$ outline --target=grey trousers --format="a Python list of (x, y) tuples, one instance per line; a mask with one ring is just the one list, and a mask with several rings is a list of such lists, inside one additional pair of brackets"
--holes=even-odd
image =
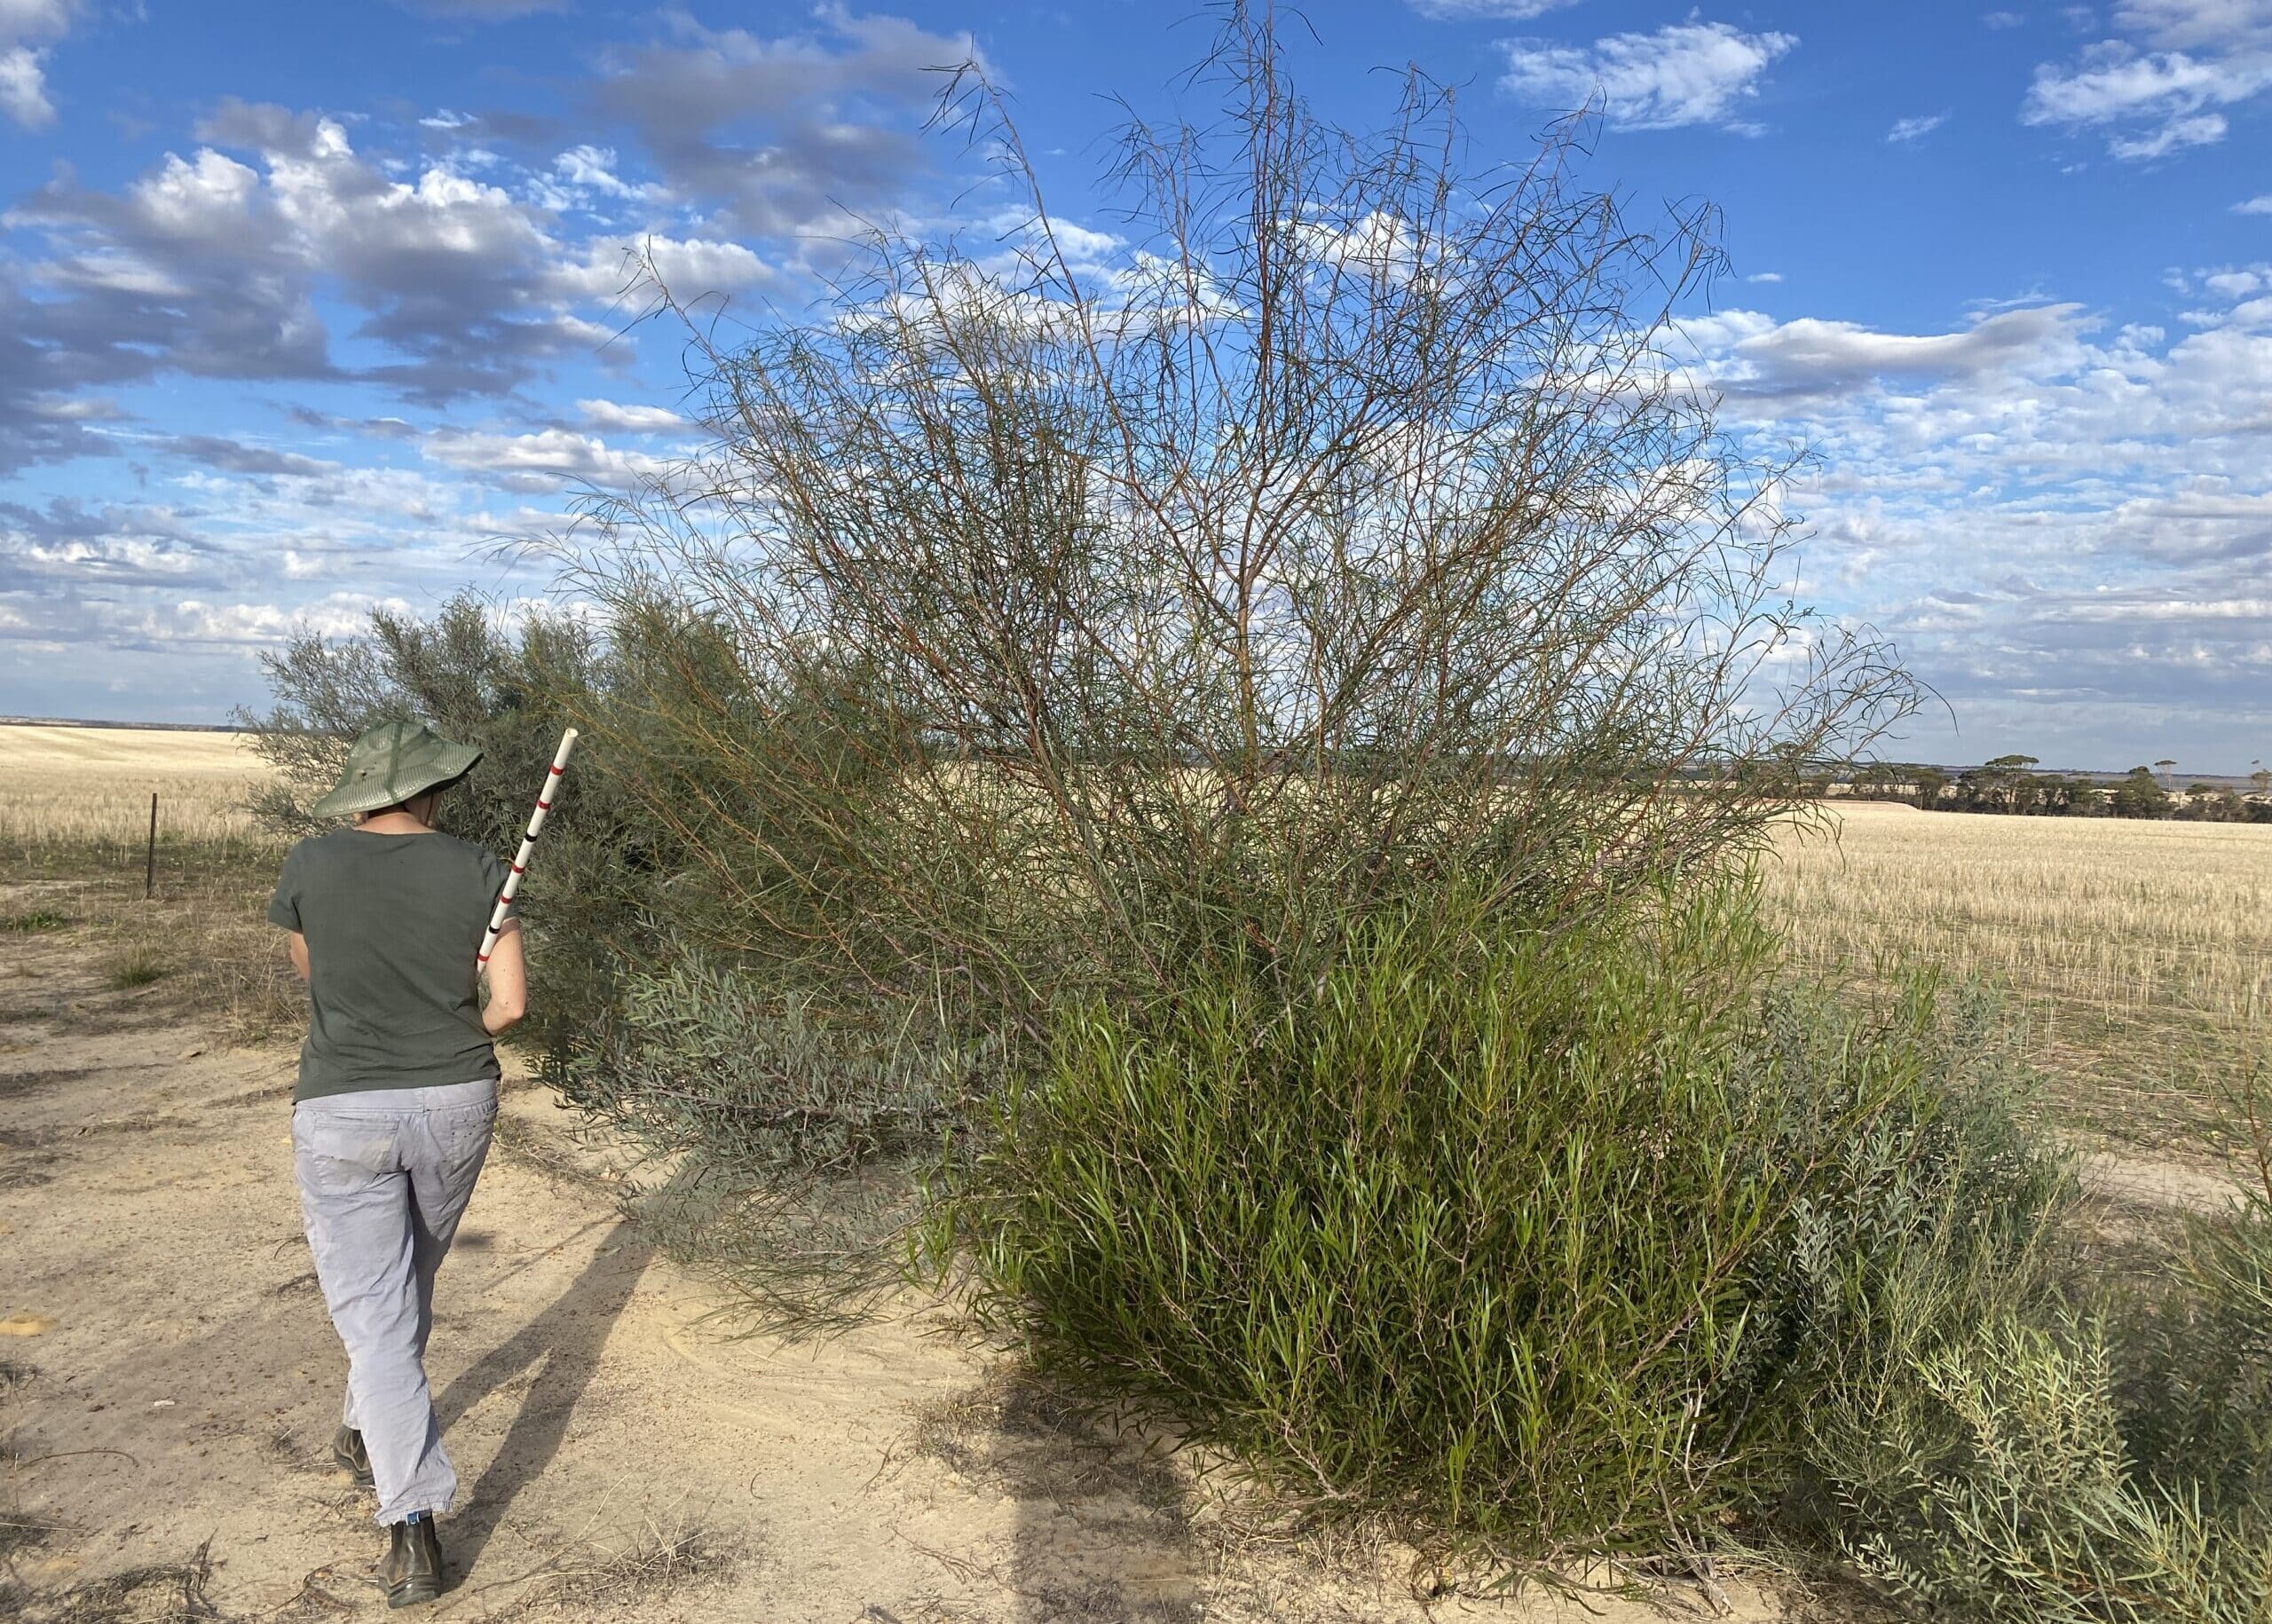
[(381, 1524), (398, 1523), (415, 1512), (446, 1512), (455, 1494), (456, 1475), (444, 1450), (422, 1360), (431, 1327), (432, 1289), (489, 1149), (496, 1110), (496, 1084), (479, 1081), (438, 1087), (363, 1092), (300, 1101), (292, 1113), (295, 1171), (319, 1284), (350, 1361), (344, 1423), (361, 1431), (375, 1481)]

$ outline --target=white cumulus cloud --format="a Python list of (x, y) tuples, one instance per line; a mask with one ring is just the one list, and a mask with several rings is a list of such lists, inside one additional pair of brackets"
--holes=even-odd
[(45, 52), (20, 45), (0, 51), (0, 111), (26, 129), (40, 128), (52, 122), (55, 111), (45, 93), (43, 69)]
[(2073, 62), (2039, 64), (2022, 108), (2022, 120), (2029, 124), (2102, 131), (2111, 156), (2126, 161), (2147, 161), (2221, 142), (2229, 132), (2228, 110), (2272, 90), (2272, 0), (2122, 0), (2111, 20), (2126, 37), (2104, 39), (2087, 47)]
[(39, 129), (53, 122), (56, 111), (46, 92), (44, 72), (48, 53), (44, 45), (64, 35), (75, 20), (78, 0), (0, 0), (0, 111), (25, 129)]
[(1508, 67), (1500, 87), (1526, 99), (1571, 109), (1598, 103), (1613, 127), (1643, 130), (1710, 124), (1747, 134), (1757, 128), (1737, 116), (1745, 103), (1756, 97), (1760, 81), (1772, 63), (1798, 45), (1797, 36), (1781, 32), (1746, 33), (1726, 23), (1692, 21), (1664, 26), (1653, 33), (1627, 32), (1597, 40), (1590, 46), (1566, 46), (1529, 39), (1506, 42)]
[(558, 185), (572, 194), (600, 194), (625, 201), (636, 201), (650, 195), (651, 186), (626, 182), (616, 172), (619, 163), (614, 149), (583, 143), (559, 153), (552, 166)]
[(559, 428), (517, 434), (450, 430), (435, 430), (421, 445), (422, 453), (430, 460), (474, 475), (505, 489), (556, 495), (568, 484), (621, 490), (667, 469), (667, 462), (646, 454), (611, 449), (602, 438)]
[(546, 289), (563, 298), (599, 303), (610, 302), (630, 291), (646, 267), (682, 302), (710, 294), (736, 291), (771, 280), (775, 273), (771, 266), (747, 247), (734, 241), (695, 239), (681, 240), (658, 235), (646, 237), (602, 236), (587, 240), (575, 257), (554, 267), (545, 280)]
[(575, 404), (587, 424), (604, 431), (638, 433), (675, 432), (690, 426), (678, 414), (659, 406), (620, 403), (603, 398), (580, 398)]
[(1528, 20), (1577, 4), (1579, 0), (1408, 0), (1414, 10), (1431, 20), (1455, 21), (1480, 20)]

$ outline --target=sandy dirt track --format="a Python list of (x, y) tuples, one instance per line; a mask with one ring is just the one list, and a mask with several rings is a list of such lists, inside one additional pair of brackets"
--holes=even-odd
[[(708, 1287), (647, 1250), (598, 1188), (550, 1170), (571, 1118), (528, 1087), (508, 1094), (510, 1132), (492, 1161), (441, 1282), (431, 1368), (462, 1486), (458, 1513), (444, 1524), (454, 1587), (425, 1617), (824, 1621), (1537, 1619), (1590, 1616), (1562, 1603), (1416, 1602), (1392, 1555), (1355, 1565), (1234, 1541), (1194, 1502), (1182, 1472), (1117, 1450), (917, 1313), (807, 1348), (726, 1334)], [(375, 1619), (386, 1610), (364, 1577), (380, 1549), (368, 1502), (327, 1460), (344, 1363), (316, 1291), (289, 1181), (288, 1051), (221, 1049), (167, 1009), (163, 988), (103, 991), (67, 934), (0, 939), (0, 1359), (14, 1380), (0, 1410), (0, 1613), (30, 1620)], [(1740, 1617), (1789, 1617), (1765, 1596), (1736, 1595)], [(1596, 1601), (1599, 1617), (1664, 1617), (1661, 1612)], [(1672, 1610), (1702, 1616), (1692, 1591), (1677, 1591)]]

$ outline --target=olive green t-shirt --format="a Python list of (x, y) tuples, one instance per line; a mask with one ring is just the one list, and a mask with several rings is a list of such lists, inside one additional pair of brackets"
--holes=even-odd
[(450, 1084), (499, 1077), (498, 1063), (478, 1007), (477, 955), (509, 867), (488, 851), (444, 833), (383, 834), (344, 828), (300, 840), (289, 851), (267, 913), (271, 922), (305, 936), (310, 961), (311, 1023), (301, 1060), (296, 1100), (352, 1092)]

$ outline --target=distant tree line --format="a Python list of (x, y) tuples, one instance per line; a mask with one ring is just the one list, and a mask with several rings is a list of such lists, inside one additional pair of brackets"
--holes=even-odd
[[(2000, 756), (1980, 766), (1953, 774), (1923, 764), (1889, 762), (1857, 763), (1844, 777), (1848, 794), (1859, 800), (1905, 801), (1924, 809), (2025, 816), (2189, 819), (2195, 821), (2272, 824), (2272, 770), (2259, 767), (2251, 778), (2252, 792), (2245, 795), (2229, 787), (2196, 781), (2177, 793), (2150, 767), (2140, 764), (2110, 785), (2080, 777), (2035, 771), (2039, 758), (2016, 753)], [(1810, 787), (1829, 793), (1828, 779)], [(2166, 770), (2175, 764), (2166, 761), (2158, 764)]]

